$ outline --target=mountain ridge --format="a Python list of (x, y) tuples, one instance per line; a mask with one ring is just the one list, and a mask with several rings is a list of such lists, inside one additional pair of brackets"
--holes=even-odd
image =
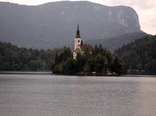
[(106, 48), (112, 52), (120, 47), (122, 47), (122, 45), (127, 44), (136, 40), (137, 39), (139, 39), (148, 35), (149, 34), (147, 34), (143, 32), (133, 32), (135, 33), (130, 33), (121, 35), (114, 37), (110, 38), (96, 39), (89, 40), (85, 41), (87, 43), (92, 45), (93, 46), (97, 45), (95, 44), (99, 45), (101, 44), (102, 46)]
[(75, 1), (73, 2), (65, 1), (60, 2), (52, 2), (40, 5), (34, 6), (19, 5), (17, 4), (0, 2), (0, 31), (1, 29), (0, 37), (0, 41), (10, 42), (19, 46), (27, 47), (31, 48), (42, 48), (46, 49), (51, 48), (62, 47), (63, 45), (72, 44), (74, 40), (76, 28), (76, 25), (79, 24), (82, 37), (82, 39), (86, 41), (86, 40), (102, 38), (108, 38), (117, 36), (128, 33), (136, 32), (140, 32), (140, 26), (138, 16), (134, 9), (130, 7), (124, 6), (119, 6), (111, 7), (93, 3), (85, 1), (86, 2), (79, 2)]

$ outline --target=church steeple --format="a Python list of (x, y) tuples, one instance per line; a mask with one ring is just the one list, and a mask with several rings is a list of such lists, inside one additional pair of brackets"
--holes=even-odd
[(80, 46), (83, 45), (83, 42), (80, 35), (79, 25), (77, 25), (76, 35), (74, 43), (74, 50), (78, 49), (76, 48), (80, 49)]
[(81, 38), (80, 34), (79, 25), (77, 25), (76, 38)]
[(77, 53), (85, 54), (84, 53), (85, 51), (84, 50), (87, 46), (87, 50), (88, 48), (90, 55), (92, 52), (92, 46), (90, 45), (83, 45), (83, 42), (80, 35), (79, 25), (77, 25), (76, 36), (74, 42), (74, 46), (73, 59), (76, 59), (77, 55)]

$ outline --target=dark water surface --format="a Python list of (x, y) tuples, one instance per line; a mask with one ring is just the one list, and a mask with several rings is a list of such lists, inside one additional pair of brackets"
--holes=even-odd
[(111, 77), (81, 76), (59, 76), (48, 74), (30, 74), (0, 74), (0, 116), (156, 116), (156, 76), (144, 76), (140, 77), (136, 76)]

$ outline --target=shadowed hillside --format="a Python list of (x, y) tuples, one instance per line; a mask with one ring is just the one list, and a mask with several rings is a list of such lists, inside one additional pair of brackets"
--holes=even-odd
[(54, 2), (36, 6), (32, 6), (20, 5), (9, 3), (0, 2), (0, 41), (10, 42), (19, 46), (37, 48), (51, 49), (52, 48), (61, 47), (65, 45), (73, 44), (75, 33), (76, 25), (79, 24), (80, 26), (82, 38), (84, 40), (96, 39), (101, 38), (109, 38), (117, 36), (128, 33), (136, 32), (140, 32), (140, 27), (139, 23), (138, 16), (134, 9), (124, 6), (109, 7), (89, 2), (68, 2), (62, 1), (64, 2)]
[(140, 39), (135, 40), (135, 41), (130, 43), (126, 45), (124, 45), (120, 48), (116, 50), (115, 51), (115, 55), (120, 56), (121, 59), (122, 57), (122, 59), (126, 64), (128, 66), (129, 70), (134, 70), (140, 72), (151, 72), (155, 74), (156, 70), (156, 45), (155, 47), (156, 43), (156, 36), (148, 36), (144, 37)]

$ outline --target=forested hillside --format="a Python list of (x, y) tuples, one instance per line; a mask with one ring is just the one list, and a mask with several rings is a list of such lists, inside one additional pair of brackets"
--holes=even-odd
[(126, 66), (117, 56), (113, 61), (113, 57), (111, 53), (100, 45), (98, 48), (97, 44), (94, 48), (93, 54), (92, 55), (87, 52), (86, 50), (85, 55), (85, 56), (78, 54), (77, 60), (74, 60), (73, 57), (72, 50), (71, 52), (70, 48), (65, 47), (61, 49), (47, 50), (45, 50), (41, 49), (41, 50), (29, 48), (29, 49), (21, 47), (21, 48), (16, 46), (9, 43), (0, 42), (0, 71), (40, 71), (51, 70), (51, 68), (54, 73), (71, 74), (75, 74), (78, 72), (82, 72), (89, 73), (93, 71), (95, 71), (98, 73), (103, 74), (107, 72), (105, 71), (112, 71), (118, 73), (116, 74), (121, 74), (126, 73)]
[(86, 41), (85, 42), (93, 46), (97, 44), (97, 45), (102, 44), (102, 46), (103, 46), (109, 50), (113, 53), (115, 49), (119, 49), (118, 48), (123, 46), (121, 45), (127, 44), (134, 41), (136, 39), (143, 38), (141, 37), (147, 36), (147, 34), (143, 32), (133, 32), (135, 33), (130, 33), (114, 37), (110, 38), (96, 39), (94, 39)]
[(0, 71), (27, 71), (32, 70), (30, 71), (45, 70), (50, 70), (51, 64), (54, 57), (56, 50), (57, 52), (61, 51), (57, 49), (53, 50), (46, 50), (40, 49), (42, 50), (35, 49), (29, 48), (31, 49), (24, 48), (22, 47), (20, 48), (15, 45), (13, 45), (10, 43), (6, 43), (0, 42)]
[(148, 36), (144, 37), (126, 45), (124, 45), (120, 48), (116, 50), (115, 51), (115, 55), (119, 56), (126, 64), (128, 66), (129, 70), (133, 71), (146, 72), (156, 72), (156, 36)]

